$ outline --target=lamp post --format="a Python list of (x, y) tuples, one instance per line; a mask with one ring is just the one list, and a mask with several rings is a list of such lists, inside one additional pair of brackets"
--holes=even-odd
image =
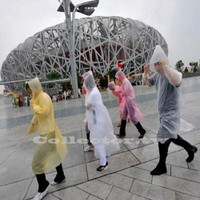
[[(63, 0), (57, 11), (61, 12), (65, 12), (66, 22), (68, 30), (69, 44), (70, 59), (71, 69), (71, 76), (74, 98), (78, 98), (78, 89), (77, 72), (77, 68), (75, 58), (75, 12), (79, 12), (86, 15), (91, 15), (95, 10), (94, 8), (98, 6), (99, 0), (95, 0), (81, 3), (82, 4), (77, 4), (75, 7), (73, 4), (70, 0)], [(71, 11), (72, 13), (72, 21), (71, 18)]]

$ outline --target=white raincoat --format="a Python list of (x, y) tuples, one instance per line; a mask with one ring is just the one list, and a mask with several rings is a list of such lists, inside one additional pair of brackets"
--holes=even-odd
[(102, 155), (107, 156), (120, 150), (120, 149), (117, 138), (114, 134), (113, 126), (107, 109), (104, 105), (102, 99), (101, 95), (95, 83), (94, 78), (92, 73), (88, 73), (84, 76), (84, 86), (87, 91), (86, 98), (86, 106), (91, 104), (91, 108), (88, 110), (86, 110), (86, 114), (88, 123), (88, 127), (90, 131), (90, 135), (91, 143), (94, 145), (95, 149), (94, 153), (96, 157), (101, 158)]

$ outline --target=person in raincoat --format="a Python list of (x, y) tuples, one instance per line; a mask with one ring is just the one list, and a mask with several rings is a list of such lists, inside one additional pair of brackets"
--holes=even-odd
[[(85, 152), (94, 151), (94, 147), (90, 140), (90, 131), (88, 127), (88, 124), (87, 119), (84, 119), (85, 125), (85, 129), (87, 140), (88, 147), (87, 145), (84, 149)], [(82, 79), (82, 83), (84, 82), (84, 78), (88, 75), (89, 72), (90, 74), (90, 71), (85, 73), (81, 76), (83, 77)], [(85, 88), (84, 89), (84, 85), (82, 85), (82, 90), (83, 94), (87, 95), (87, 92)]]
[(135, 97), (135, 93), (133, 87), (130, 82), (126, 77), (124, 73), (120, 70), (114, 75), (121, 84), (121, 88), (122, 94), (124, 98), (125, 102), (125, 104), (122, 117), (120, 131), (118, 135), (117, 136), (121, 138), (124, 138), (126, 135), (126, 130), (125, 132), (126, 126), (126, 121), (128, 115), (131, 121), (136, 127), (140, 134), (139, 139), (143, 138), (146, 131), (143, 127), (139, 121), (143, 118), (142, 114), (137, 106), (136, 100)]
[(94, 146), (94, 153), (97, 158), (100, 158), (100, 164), (98, 168), (96, 169), (99, 173), (100, 172), (108, 168), (108, 162), (106, 156), (110, 155), (111, 154), (120, 150), (119, 144), (117, 139), (114, 133), (113, 127), (110, 116), (106, 107), (104, 106), (101, 95), (97, 87), (96, 86), (92, 71), (88, 71), (90, 72), (87, 72), (83, 75), (84, 79), (84, 88), (85, 88), (87, 92), (86, 97), (86, 114), (88, 125), (88, 127), (90, 131), (90, 138), (91, 142)]
[[(176, 70), (171, 68), (168, 63), (168, 59), (165, 53), (161, 47), (158, 44), (155, 48), (154, 52), (150, 61), (150, 64), (145, 64), (144, 69), (143, 84), (151, 86), (155, 85), (157, 93), (157, 101), (160, 124), (157, 135), (159, 152), (160, 159), (155, 169), (150, 172), (151, 175), (159, 175), (163, 174), (167, 172), (166, 164), (166, 160), (170, 143), (172, 142), (182, 147), (187, 151), (189, 156), (185, 161), (190, 162), (194, 159), (194, 153), (197, 153), (197, 148), (186, 141), (179, 135), (177, 134), (180, 129), (180, 119), (181, 111), (180, 113), (179, 93), (179, 89), (181, 84), (182, 78), (182, 74)], [(149, 70), (156, 71), (147, 79), (147, 74)]]
[(32, 111), (34, 115), (31, 121), (28, 131), (29, 134), (35, 133), (38, 128), (40, 137), (40, 138), (36, 148), (32, 163), (32, 169), (36, 177), (38, 184), (38, 192), (34, 198), (34, 200), (39, 200), (43, 198), (47, 194), (48, 190), (49, 183), (46, 179), (45, 172), (51, 169), (56, 168), (57, 174), (54, 180), (51, 184), (54, 185), (61, 183), (65, 181), (65, 176), (63, 171), (62, 164), (61, 164), (67, 153), (67, 148), (62, 138), (62, 136), (57, 125), (54, 117), (54, 113), (52, 101), (47, 93), (43, 92), (41, 84), (37, 77), (26, 83), (26, 88), (27, 92), (31, 95), (32, 99), (31, 98), (30, 104)]
[[(112, 92), (113, 95), (117, 98), (118, 98), (118, 106), (119, 104), (118, 108), (120, 116), (120, 121), (117, 126), (118, 127), (122, 126), (121, 125), (121, 122), (124, 108), (125, 104), (125, 99), (124, 101), (123, 93), (120, 86), (116, 86), (114, 82), (115, 81), (111, 81), (108, 85), (108, 87)], [(129, 117), (127, 117), (127, 121), (129, 122), (130, 121)]]

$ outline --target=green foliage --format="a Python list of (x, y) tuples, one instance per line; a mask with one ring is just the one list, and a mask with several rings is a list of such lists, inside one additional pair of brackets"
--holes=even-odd
[(189, 65), (193, 67), (193, 72), (197, 72), (198, 70), (197, 71), (198, 63), (199, 62), (190, 62)]
[(188, 73), (188, 67), (185, 67), (184, 72), (187, 73)]
[(59, 73), (55, 71), (51, 71), (50, 73), (46, 74), (46, 77), (49, 79), (57, 79), (61, 78), (60, 74)]
[(108, 74), (110, 75), (110, 79), (113, 80), (111, 79), (115, 80), (115, 75), (117, 72), (117, 70), (115, 69), (111, 70), (110, 70)]
[(77, 76), (78, 88), (81, 88), (82, 82), (81, 84), (82, 77), (80, 73), (77, 73)]
[(100, 87), (103, 88), (107, 88), (108, 85), (107, 76), (102, 76), (100, 79)]
[(175, 64), (177, 65), (175, 65), (177, 70), (180, 72), (181, 72), (181, 67), (184, 66), (184, 62), (183, 64), (182, 60), (180, 60)]

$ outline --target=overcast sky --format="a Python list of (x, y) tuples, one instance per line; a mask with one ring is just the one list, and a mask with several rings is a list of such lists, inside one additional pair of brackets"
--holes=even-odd
[[(169, 50), (169, 60), (172, 67), (178, 60), (182, 60), (186, 66), (192, 61), (197, 62), (200, 58), (200, 0), (100, 0), (99, 4), (92, 16), (120, 16), (126, 18), (130, 18), (134, 20), (138, 20), (146, 24), (151, 26), (161, 33), (166, 40)], [(65, 17), (64, 13), (56, 12), (60, 4), (57, 0), (0, 0), (0, 69), (3, 62), (11, 51), (21, 43), (23, 43), (27, 38), (48, 27), (64, 22)], [(71, 0), (75, 5), (86, 1), (88, 0)], [(76, 18), (86, 17), (84, 15), (77, 13)], [(0, 94), (2, 91), (2, 87), (0, 87)]]

